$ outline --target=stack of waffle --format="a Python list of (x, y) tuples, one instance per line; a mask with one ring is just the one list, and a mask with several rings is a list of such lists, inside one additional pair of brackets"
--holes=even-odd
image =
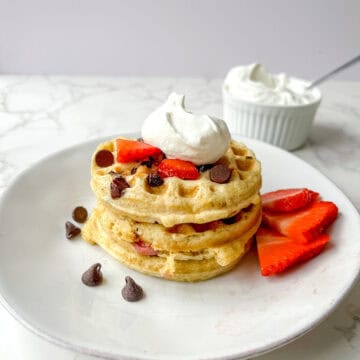
[[(100, 245), (110, 254), (128, 267), (149, 275), (156, 276), (178, 281), (196, 281), (208, 279), (228, 271), (235, 266), (250, 247), (254, 235), (260, 225), (261, 217), (261, 206), (259, 192), (261, 184), (261, 168), (252, 151), (242, 144), (232, 141), (228, 151), (215, 163), (224, 165), (232, 170), (230, 180), (225, 183), (217, 183), (211, 180), (209, 174), (210, 170), (202, 171), (198, 180), (184, 180), (177, 177), (166, 177), (162, 185), (153, 187), (149, 185), (148, 174), (156, 172), (156, 164), (126, 163), (116, 162), (109, 166), (99, 167), (95, 160), (96, 154), (102, 150), (108, 150), (116, 157), (116, 140), (100, 144), (96, 150), (92, 159), (91, 174), (91, 186), (97, 198), (97, 205), (82, 231), (82, 236), (88, 243)], [(113, 179), (120, 176), (126, 180), (126, 186), (119, 197), (113, 198), (110, 190)]]

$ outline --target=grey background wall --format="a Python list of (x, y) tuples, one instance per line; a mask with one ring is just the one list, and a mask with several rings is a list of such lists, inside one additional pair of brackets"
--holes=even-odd
[[(153, 75), (174, 76), (223, 76), (230, 66), (258, 61), (262, 62), (272, 71), (282, 71), (310, 79), (360, 52), (360, 0), (303, 0), (299, 1), (279, 0), (120, 0), (33, 0), (29, 1), (0, 0), (0, 73), (11, 74), (47, 73), (56, 74), (149, 76)], [(338, 79), (360, 80), (360, 65), (343, 74)]]

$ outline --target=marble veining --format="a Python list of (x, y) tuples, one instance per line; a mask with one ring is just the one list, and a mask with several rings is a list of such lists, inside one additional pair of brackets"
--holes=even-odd
[(346, 307), (346, 311), (350, 321), (349, 325), (345, 326), (334, 325), (334, 329), (335, 329), (340, 332), (353, 348), (352, 340), (357, 336), (358, 332), (358, 326), (360, 326), (360, 306), (356, 306), (353, 304), (348, 304)]
[[(183, 78), (122, 78), (35, 76), (0, 76), (0, 195), (20, 171), (45, 155), (78, 142), (97, 137), (139, 130), (143, 120), (153, 109), (164, 101), (170, 92), (175, 91), (187, 94), (187, 104), (190, 109), (222, 117), (221, 79)], [(331, 82), (323, 86), (323, 100), (310, 136), (306, 145), (294, 153), (327, 175), (352, 201), (359, 211), (360, 204), (360, 82)], [(360, 348), (360, 288), (358, 284), (352, 292), (328, 319), (308, 334), (293, 343), (260, 358), (265, 360), (286, 359), (358, 359)], [(49, 352), (50, 346), (23, 329), (1, 308), (0, 313), (0, 334), (8, 334), (0, 337), (0, 358), (20, 359), (21, 345), (30, 342), (21, 340), (30, 336), (32, 345), (41, 346)], [(88, 359), (87, 355), (71, 354), (64, 350), (52, 359)]]

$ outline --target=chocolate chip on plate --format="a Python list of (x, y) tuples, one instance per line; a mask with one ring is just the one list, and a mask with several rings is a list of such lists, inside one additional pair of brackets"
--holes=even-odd
[(101, 167), (106, 167), (110, 166), (114, 164), (114, 157), (112, 153), (108, 150), (101, 150), (95, 154), (95, 161), (98, 166)]
[(73, 210), (72, 215), (73, 220), (79, 223), (83, 223), (87, 220), (88, 214), (87, 210), (83, 207), (82, 206), (78, 206)]
[(127, 277), (125, 279), (126, 283), (122, 290), (122, 295), (125, 300), (130, 302), (134, 302), (138, 301), (144, 296), (142, 288), (129, 276), (125, 276)]
[(137, 167), (133, 167), (131, 170), (131, 175), (132, 175), (136, 174), (137, 170)]
[(69, 221), (67, 221), (65, 225), (66, 233), (66, 237), (67, 239), (71, 239), (80, 234), (81, 233), (81, 229)]
[(205, 164), (197, 166), (199, 172), (204, 172), (211, 169), (213, 166), (214, 168), (214, 164)]
[(101, 264), (99, 263), (95, 263), (97, 264), (92, 265), (87, 271), (83, 273), (81, 279), (84, 284), (88, 286), (96, 286), (101, 284), (103, 279), (103, 276), (101, 270)]
[(147, 178), (147, 182), (149, 186), (153, 187), (157, 187), (163, 185), (164, 181), (159, 174), (155, 173), (150, 173)]
[(221, 184), (226, 183), (230, 180), (231, 174), (231, 170), (226, 166), (222, 164), (218, 164), (211, 168), (210, 173), (210, 180), (217, 183)]
[(120, 175), (113, 179), (110, 185), (110, 187), (111, 197), (114, 199), (120, 198), (121, 197), (123, 192), (125, 189), (130, 187), (125, 178)]

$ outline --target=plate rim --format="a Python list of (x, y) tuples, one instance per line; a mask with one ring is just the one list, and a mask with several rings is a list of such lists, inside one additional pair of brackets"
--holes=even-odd
[[(163, 354), (158, 357), (150, 356), (147, 354), (136, 355), (124, 354), (122, 355), (106, 351), (97, 350), (96, 348), (85, 347), (74, 342), (68, 341), (47, 333), (45, 330), (37, 327), (17, 313), (0, 291), (0, 303), (13, 318), (24, 327), (37, 336), (50, 343), (75, 352), (111, 360), (122, 360), (126, 359), (137, 360), (150, 360), (163, 359)], [(308, 323), (308, 326), (304, 327), (300, 330), (296, 331), (281, 339), (274, 342), (270, 345), (257, 346), (255, 350), (241, 351), (243, 352), (210, 357), (206, 356), (200, 358), (205, 360), (220, 360), (243, 359), (253, 356), (259, 356), (277, 349), (290, 343), (300, 338), (311, 331), (323, 322), (340, 305), (360, 279), (360, 265), (357, 273), (339, 297), (322, 313), (313, 321)], [(92, 143), (101, 142), (120, 136), (129, 137), (139, 137), (140, 131), (135, 132), (121, 132), (120, 134), (96, 137), (59, 149), (42, 157), (31, 163), (16, 175), (8, 185), (0, 198), (0, 209), (4, 204), (4, 200), (18, 181), (35, 167), (48, 160), (61, 154), (62, 153), (80, 148)], [(304, 165), (309, 167), (319, 175), (325, 178), (348, 202), (351, 208), (358, 217), (359, 227), (360, 225), (360, 215), (359, 211), (348, 196), (326, 175), (316, 168), (295, 154), (273, 145), (259, 140), (243, 136), (241, 134), (231, 133), (231, 136), (237, 140), (251, 142), (285, 154), (294, 157)], [(171, 355), (171, 359), (181, 359), (176, 355)], [(187, 357), (190, 359), (199, 359), (198, 357)]]

